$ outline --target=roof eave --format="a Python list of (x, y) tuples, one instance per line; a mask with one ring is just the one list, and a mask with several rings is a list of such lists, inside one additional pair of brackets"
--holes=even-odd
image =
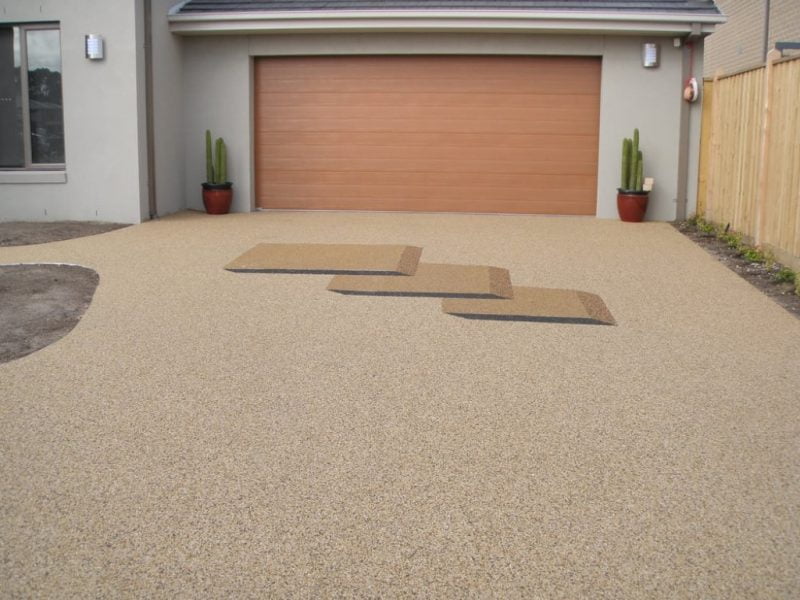
[(215, 34), (266, 34), (275, 33), (424, 31), (545, 32), (646, 34), (657, 35), (710, 34), (716, 25), (725, 22), (725, 16), (704, 14), (636, 13), (529, 11), (524, 12), (510, 11), (274, 11), (270, 12), (228, 12), (189, 14), (174, 14), (169, 15), (170, 29), (173, 33), (186, 35)]

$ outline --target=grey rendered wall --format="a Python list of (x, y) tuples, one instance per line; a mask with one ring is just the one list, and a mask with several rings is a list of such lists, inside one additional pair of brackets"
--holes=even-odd
[(184, 209), (185, 165), (183, 147), (183, 95), (182, 91), (183, 65), (182, 39), (170, 32), (167, 17), (169, 8), (175, 4), (175, 0), (152, 0), (153, 87), (154, 161), (155, 194), (158, 216), (164, 216)]
[(184, 193), (186, 207), (202, 210), (201, 183), (205, 181), (205, 129), (211, 130), (213, 136), (225, 138), (228, 154), (228, 175), (234, 186), (233, 212), (245, 212), (253, 209), (251, 139), (251, 71), (247, 36), (221, 36), (207, 38), (187, 38), (184, 43), (183, 100), (184, 105), (183, 138), (185, 174)]
[[(621, 140), (637, 126), (641, 131), (647, 175), (657, 179), (647, 219), (670, 220), (675, 218), (678, 195), (678, 162), (683, 80), (682, 49), (673, 47), (671, 38), (529, 35), (420, 34), (339, 34), (260, 36), (219, 36), (187, 37), (184, 46), (184, 127), (187, 207), (202, 208), (198, 186), (204, 179), (202, 133), (208, 127), (225, 138), (229, 148), (231, 177), (235, 185), (234, 210), (245, 211), (253, 208), (252, 163), (251, 60), (256, 56), (348, 54), (525, 54), (602, 56), (602, 80), (597, 217), (617, 218), (616, 201)], [(650, 70), (641, 67), (641, 44), (645, 39), (661, 43), (661, 67)], [(691, 107), (691, 122), (699, 124), (699, 105)]]
[[(60, 22), (65, 133), (66, 182), (40, 183), (44, 176), (0, 171), (0, 220), (23, 220), (89, 219), (136, 223), (147, 217), (146, 168), (144, 157), (144, 127), (139, 116), (144, 100), (144, 88), (137, 84), (137, 74), (142, 72), (143, 50), (143, 0), (0, 0), (0, 21), (23, 23), (54, 21)], [(106, 58), (102, 61), (89, 61), (84, 58), (84, 35), (89, 33), (102, 34), (106, 41)], [(63, 176), (57, 174), (49, 178), (64, 180)]]

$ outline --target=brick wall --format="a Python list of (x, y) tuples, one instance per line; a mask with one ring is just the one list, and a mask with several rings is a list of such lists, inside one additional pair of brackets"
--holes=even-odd
[(766, 0), (716, 0), (718, 7), (728, 18), (728, 22), (718, 27), (716, 31), (706, 39), (704, 59), (704, 74), (709, 77), (713, 76), (717, 69), (721, 69), (724, 73), (729, 73), (763, 64), (763, 42), (766, 12)]
[[(727, 74), (762, 65), (765, 57), (764, 48), (764, 39), (766, 20), (767, 0), (716, 0), (718, 7), (728, 18), (728, 22), (720, 26), (706, 41), (704, 60), (704, 75), (711, 78), (718, 69)], [(769, 41), (768, 49), (773, 47), (776, 41), (800, 41), (800, 0), (770, 0)]]
[(800, 0), (771, 0), (769, 48), (772, 48), (776, 41), (787, 41), (800, 42)]

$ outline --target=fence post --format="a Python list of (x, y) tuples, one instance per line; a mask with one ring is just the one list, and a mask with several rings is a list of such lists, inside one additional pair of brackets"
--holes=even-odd
[(756, 246), (760, 246), (764, 237), (767, 178), (767, 174), (769, 163), (769, 151), (772, 90), (771, 79), (773, 63), (782, 56), (780, 51), (773, 49), (768, 53), (763, 82), (763, 90), (762, 94), (763, 104), (762, 122), (758, 171), (758, 190), (756, 200), (756, 224), (754, 240)]
[(720, 103), (719, 81), (723, 71), (717, 69), (714, 75), (712, 88), (710, 130), (709, 143), (710, 147), (706, 188), (705, 210), (704, 219), (710, 222), (714, 222), (713, 207), (713, 202), (716, 184), (715, 178), (715, 174), (718, 168), (716, 164), (719, 159), (718, 145), (719, 131), (719, 117), (721, 114)]

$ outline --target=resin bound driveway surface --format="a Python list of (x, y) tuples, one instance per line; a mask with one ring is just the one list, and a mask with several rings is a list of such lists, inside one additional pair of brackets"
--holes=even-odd
[[(800, 583), (800, 322), (665, 224), (632, 224), (579, 218), (277, 212), (213, 217), (191, 212), (102, 235), (37, 246), (0, 249), (0, 263), (44, 261), (76, 263), (96, 269), (101, 279), (93, 303), (73, 332), (42, 351), (0, 366), (0, 597), (397, 597), (796, 598)], [(330, 276), (237, 274), (221, 268), (255, 242), (382, 243), (422, 245), (424, 261), (507, 267), (516, 285), (575, 288), (601, 295), (616, 319), (618, 326), (473, 321), (444, 315), (437, 299), (342, 296), (325, 290)]]

